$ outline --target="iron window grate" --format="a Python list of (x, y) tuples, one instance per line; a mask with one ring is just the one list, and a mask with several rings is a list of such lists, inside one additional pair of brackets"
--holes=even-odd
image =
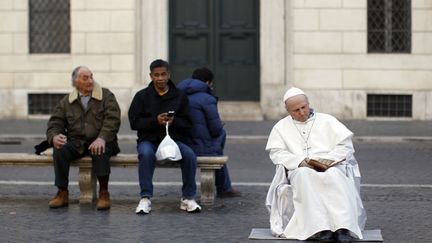
[(57, 94), (49, 93), (42, 93), (38, 94), (28, 94), (28, 114), (33, 115), (44, 115), (51, 114), (54, 110), (54, 109), (59, 102), (66, 94), (64, 93), (55, 93)]
[(71, 32), (70, 19), (70, 0), (29, 0), (29, 45), (30, 53), (70, 53)]
[(367, 41), (369, 53), (411, 53), (411, 0), (368, 0), (367, 4), (367, 17), (368, 39)]
[(412, 117), (412, 95), (400, 95), (378, 94), (367, 94), (367, 116), (370, 117)]

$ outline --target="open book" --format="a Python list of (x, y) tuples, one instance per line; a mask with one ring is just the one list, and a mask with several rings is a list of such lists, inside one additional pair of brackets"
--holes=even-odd
[(313, 157), (309, 159), (307, 163), (311, 166), (315, 168), (314, 169), (320, 172), (322, 172), (333, 166), (334, 166), (344, 161), (345, 161), (345, 159), (338, 161), (327, 159), (317, 157)]
[(310, 159), (310, 160), (314, 160), (329, 167), (331, 167), (338, 164), (339, 163), (343, 162), (344, 160), (345, 162), (345, 159), (338, 161), (322, 158), (314, 157), (313, 157), (311, 158)]

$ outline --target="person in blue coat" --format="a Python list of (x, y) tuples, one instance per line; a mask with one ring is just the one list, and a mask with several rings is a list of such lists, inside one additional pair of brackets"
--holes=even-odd
[[(190, 129), (190, 133), (184, 142), (199, 156), (214, 156), (223, 155), (223, 151), (226, 138), (226, 133), (219, 115), (217, 105), (217, 98), (213, 93), (213, 75), (212, 71), (204, 67), (194, 70), (191, 78), (184, 80), (177, 85), (177, 88), (186, 92), (189, 100), (190, 115), (194, 126)], [(220, 169), (215, 171), (216, 176), (215, 181), (218, 197), (233, 197), (240, 196), (240, 192), (232, 188), (230, 178), (226, 164)]]

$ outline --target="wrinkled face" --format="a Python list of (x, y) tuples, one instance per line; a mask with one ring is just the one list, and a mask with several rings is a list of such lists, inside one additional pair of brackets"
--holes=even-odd
[(93, 76), (92, 72), (87, 68), (83, 67), (84, 68), (80, 68), (77, 74), (77, 77), (74, 82), (75, 87), (79, 90), (78, 91), (84, 95), (89, 95), (92, 91), (94, 87), (94, 83)]
[(309, 118), (310, 112), (309, 103), (307, 97), (304, 95), (297, 95), (290, 98), (286, 101), (286, 109), (293, 119), (297, 121), (304, 122)]
[(152, 80), (157, 91), (161, 92), (166, 91), (168, 82), (170, 78), (170, 74), (166, 67), (157, 67), (153, 69), (150, 74), (151, 80)]

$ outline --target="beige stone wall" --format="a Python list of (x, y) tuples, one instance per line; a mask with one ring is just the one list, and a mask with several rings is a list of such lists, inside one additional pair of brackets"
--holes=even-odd
[(71, 54), (29, 54), (28, 13), (28, 0), (1, 0), (0, 5), (0, 63), (0, 96), (4, 109), (0, 109), (0, 117), (15, 118), (27, 118), (27, 93), (45, 93), (68, 92), (71, 88), (70, 75), (71, 71), (75, 66), (84, 65), (93, 70), (95, 79), (104, 86), (112, 89), (120, 101), (123, 110), (127, 110), (131, 97), (130, 91), (135, 82), (135, 0), (71, 0)]
[[(367, 21), (366, 0), (294, 0), (285, 10), (288, 16), (292, 16), (292, 24), (280, 20), (279, 25), (291, 26), (291, 39), (286, 39), (285, 46), (291, 50), (285, 59), (293, 62), (292, 66), (287, 66), (294, 75), (286, 77), (285, 89), (293, 85), (301, 88), (309, 92), (311, 104), (319, 111), (330, 113), (340, 118), (349, 119), (366, 119), (366, 97), (367, 93), (376, 94), (413, 94), (413, 119), (432, 119), (430, 97), (432, 93), (432, 48), (430, 44), (432, 40), (432, 0), (412, 0), (412, 54), (367, 54)], [(269, 82), (262, 77), (262, 82)], [(281, 117), (285, 112), (281, 109)]]
[[(260, 0), (260, 85), (261, 91), (260, 107), (266, 119), (278, 119), (286, 114), (281, 99), (287, 87), (298, 86), (308, 92), (312, 105), (318, 110), (346, 119), (366, 119), (366, 97), (368, 93), (412, 94), (414, 103), (413, 119), (432, 119), (432, 11), (432, 0), (412, 0), (412, 54), (367, 54), (367, 23), (366, 0)], [(0, 0), (0, 94), (0, 101), (4, 108), (0, 110), (0, 118), (27, 118), (27, 94), (42, 92), (68, 92), (70, 88), (70, 72), (76, 65), (87, 65), (94, 71), (95, 79), (115, 93), (125, 116), (134, 92), (149, 84), (148, 65), (156, 58), (168, 59), (168, 0), (71, 0), (71, 20), (72, 34), (70, 54), (28, 54), (28, 0)]]

